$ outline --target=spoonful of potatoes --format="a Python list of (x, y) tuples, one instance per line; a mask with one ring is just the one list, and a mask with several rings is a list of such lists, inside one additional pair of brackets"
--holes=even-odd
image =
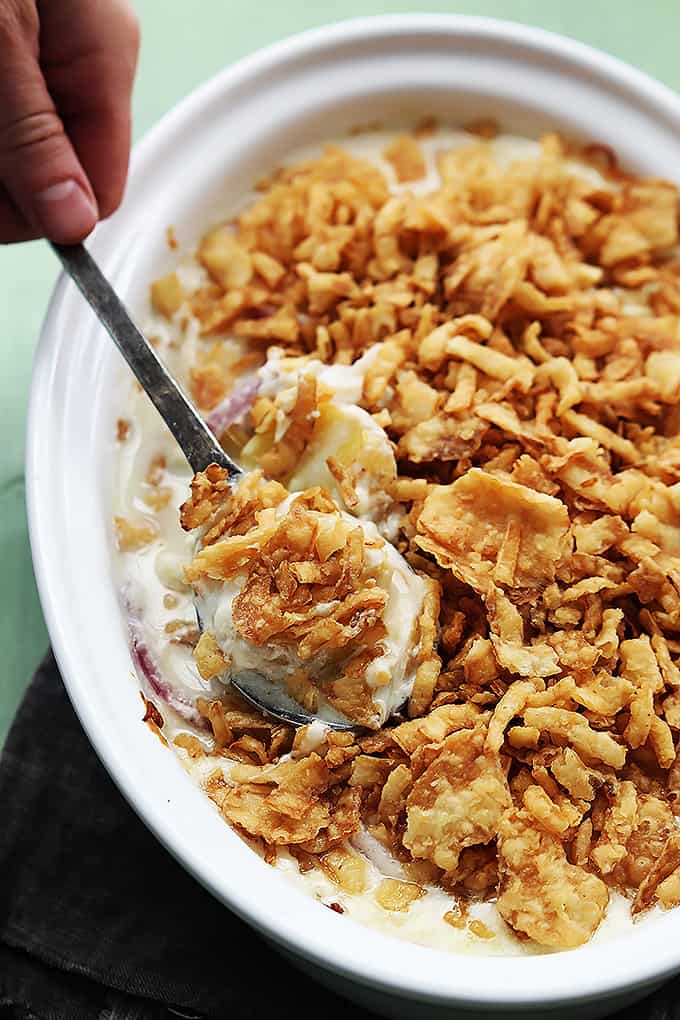
[(196, 535), (196, 551), (185, 572), (192, 587), (201, 636), (194, 654), (203, 679), (221, 678), (264, 713), (297, 727), (318, 721), (333, 729), (378, 728), (404, 704), (412, 689), (418, 661), (418, 623), (427, 591), (427, 581), (416, 573), (372, 521), (362, 521), (337, 506), (329, 492), (318, 486), (291, 493), (281, 483), (265, 479), (261, 470), (244, 471), (225, 451), (130, 316), (84, 245), (53, 245), (56, 254), (118, 347), (178, 443), (194, 473), (190, 497), (181, 509), (181, 525)]

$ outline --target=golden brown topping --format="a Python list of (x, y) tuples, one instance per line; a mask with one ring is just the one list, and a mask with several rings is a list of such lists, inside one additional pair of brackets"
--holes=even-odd
[(355, 894), (363, 892), (366, 887), (367, 878), (366, 873), (367, 869), (365, 860), (357, 855), (343, 848), (339, 847), (331, 850), (319, 857), (319, 864), (322, 870), (346, 893)]
[(435, 556), (441, 565), (449, 568), (477, 591), (486, 592), (490, 583), (528, 591), (541, 590), (553, 580), (556, 571), (569, 553), (569, 518), (567, 510), (559, 500), (514, 482), (505, 481), (477, 469), (472, 469), (450, 486), (439, 487), (428, 495), (418, 519), (418, 545)]
[(191, 497), (182, 505), (180, 513), (180, 523), (185, 530), (206, 529), (202, 539), (202, 546), (208, 546), (228, 531), (233, 534), (243, 534), (256, 523), (255, 514), (262, 510), (278, 506), (286, 495), (286, 490), (276, 482), (263, 482), (261, 473), (253, 472), (247, 475), (236, 489), (232, 490), (226, 470), (216, 465), (210, 465), (205, 471), (196, 474), (191, 484)]
[(194, 657), (199, 673), (204, 680), (209, 680), (217, 676), (222, 676), (225, 672), (229, 665), (213, 634), (206, 630), (201, 636), (194, 649)]
[(524, 713), (524, 718), (527, 725), (548, 732), (552, 737), (561, 739), (571, 744), (577, 753), (591, 759), (602, 762), (615, 768), (622, 768), (626, 758), (626, 749), (622, 746), (609, 733), (593, 730), (584, 716), (574, 711), (550, 706), (539, 708), (528, 708)]
[(167, 318), (171, 318), (184, 302), (184, 294), (182, 286), (176, 273), (172, 272), (167, 275), (156, 280), (151, 286), (151, 298), (154, 309)]
[(498, 757), (484, 752), (485, 730), (478, 728), (472, 733), (465, 730), (449, 735), (439, 747), (437, 756), (415, 783), (407, 801), (407, 828), (402, 841), (413, 857), (430, 859), (445, 871), (451, 872), (456, 869), (461, 851), (464, 847), (487, 843), (495, 837), (502, 813), (511, 803), (505, 778)]
[(438, 743), (455, 731), (474, 727), (479, 720), (480, 710), (473, 704), (458, 705), (448, 704), (432, 710), (428, 715), (400, 725), (390, 732), (390, 738), (400, 746), (406, 753), (411, 754), (421, 745)]
[(289, 414), (290, 423), (281, 439), (262, 457), (261, 466), (264, 473), (270, 477), (284, 478), (291, 473), (311, 437), (314, 430), (315, 416), (318, 412), (316, 381), (313, 376), (303, 376), (298, 385), (295, 403)]
[(165, 477), (166, 459), (164, 455), (158, 454), (152, 458), (148, 467), (143, 488), (143, 498), (145, 503), (154, 510), (158, 512), (167, 506), (172, 496), (172, 489), (167, 485), (162, 484)]
[(438, 634), (438, 623), (441, 605), (441, 597), (440, 584), (430, 579), (418, 623), (418, 651), (416, 672), (413, 686), (409, 700), (408, 711), (410, 717), (417, 717), (423, 715), (431, 704), (441, 667), (441, 657), (436, 653)]
[(497, 909), (515, 931), (525, 934), (541, 945), (558, 948), (572, 948), (586, 943), (604, 916), (609, 898), (607, 887), (602, 881), (579, 866), (568, 863), (560, 839), (537, 826), (526, 811), (510, 810), (500, 822), (498, 839), (500, 890)]
[[(523, 794), (523, 805), (526, 810), (539, 824), (545, 830), (558, 836), (563, 836), (566, 832), (579, 824), (584, 812), (558, 792), (549, 794), (542, 785), (529, 785)], [(543, 780), (543, 776), (539, 773), (536, 777)]]
[(675, 829), (673, 815), (667, 803), (659, 797), (646, 793), (639, 793), (637, 800), (637, 815), (632, 833), (626, 843), (626, 855), (615, 867), (612, 873), (613, 882), (623, 890), (637, 890), (662, 852), (668, 837)]
[[(184, 528), (201, 528), (201, 548), (187, 571), (193, 583), (222, 583), (247, 574), (234, 603), (235, 627), (250, 643), (298, 648), (303, 667), (289, 677), (289, 689), (313, 709), (321, 689), (353, 717), (370, 725), (372, 694), (365, 680), (383, 636), (385, 589), (366, 573), (367, 550), (358, 529), (321, 520), (334, 508), (328, 494), (316, 489), (277, 517), (287, 484), (314, 450), (334, 405), (309, 363), (350, 366), (369, 350), (360, 402), (391, 452), (372, 468), (395, 510), (391, 538), (429, 585), (414, 635), (415, 676), (407, 719), (345, 744), (327, 740), (312, 755), (295, 749), (300, 762), (323, 762), (327, 787), (300, 786), (295, 815), (277, 807), (278, 782), (236, 773), (234, 787), (214, 787), (236, 824), (250, 835), (295, 847), (301, 866), (319, 865), (346, 891), (361, 887), (360, 868), (339, 843), (363, 821), (417, 884), (388, 881), (377, 896), (387, 909), (404, 909), (429, 881), (442, 884), (456, 895), (492, 897), (515, 930), (545, 946), (565, 948), (586, 942), (605, 912), (608, 885), (636, 898), (636, 909), (680, 900), (673, 810), (679, 798), (680, 666), (680, 413), (680, 274), (677, 189), (667, 182), (641, 180), (621, 171), (611, 150), (544, 137), (535, 156), (502, 164), (493, 153), (494, 126), (477, 125), (469, 144), (429, 157), (417, 134), (398, 137), (384, 153), (399, 181), (420, 181), (436, 167), (440, 180), (431, 192), (390, 190), (380, 169), (333, 146), (317, 159), (278, 170), (240, 217), (205, 236), (199, 254), (211, 281), (185, 296), (204, 337), (224, 330), (243, 338), (262, 360), (264, 344), (281, 344), (283, 360), (299, 359), (299, 384), (282, 399), (261, 393), (239, 438), (261, 470), (231, 493), (224, 472), (214, 466), (196, 478), (181, 515)], [(289, 749), (292, 735), (220, 700), (206, 709), (219, 753), (256, 765)], [(191, 376), (194, 396), (205, 409), (223, 399), (239, 372), (229, 342), (244, 356), (245, 342), (217, 338), (203, 343)], [(325, 483), (351, 512), (362, 513), (364, 452), (360, 437), (324, 451)], [(173, 282), (156, 289), (173, 315)], [(310, 667), (318, 655), (334, 663), (327, 676)]]
[(676, 906), (680, 901), (680, 834), (672, 833), (668, 838), (660, 855), (641, 883), (633, 904), (633, 913), (637, 913), (649, 907), (656, 898), (665, 907)]
[(248, 284), (253, 273), (252, 258), (239, 243), (233, 230), (228, 224), (217, 228), (204, 237), (199, 248), (199, 259), (213, 278), (227, 290), (233, 288), (241, 288)]
[(637, 824), (638, 808), (636, 789), (631, 781), (623, 781), (618, 787), (605, 815), (600, 837), (591, 852), (591, 859), (601, 873), (605, 875), (612, 871), (617, 864), (626, 857), (626, 846)]
[(514, 717), (521, 714), (526, 705), (530, 695), (534, 694), (536, 689), (533, 683), (525, 681), (512, 684), (499, 700), (495, 708), (489, 724), (485, 744), (485, 751), (492, 753), (499, 753), (504, 741), (504, 733), (508, 725)]
[(469, 924), (469, 931), (478, 938), (485, 940), (489, 940), (495, 938), (495, 933), (479, 919), (472, 919)]
[(261, 768), (254, 766), (239, 766), (232, 771), (232, 777), (240, 783), (227, 791), (220, 805), (222, 812), (229, 821), (252, 836), (259, 836), (270, 844), (299, 844), (312, 839), (331, 822), (327, 803), (322, 798), (328, 787), (329, 776), (327, 767), (318, 755), (313, 754), (306, 758)]
[(151, 521), (134, 522), (122, 516), (116, 516), (114, 520), (117, 544), (120, 551), (125, 552), (137, 551), (152, 543), (156, 539), (158, 532), (157, 526)]
[(423, 177), (426, 172), (426, 166), (423, 154), (417, 142), (412, 136), (402, 135), (389, 145), (383, 153), (384, 157), (394, 168), (398, 181), (403, 182), (415, 181)]

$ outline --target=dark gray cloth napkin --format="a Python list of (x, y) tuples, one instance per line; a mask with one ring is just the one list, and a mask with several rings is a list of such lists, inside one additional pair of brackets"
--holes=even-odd
[[(346, 1017), (369, 1020), (372, 1015), (348, 1004), (297, 971), (187, 875), (153, 837), (128, 806), (97, 759), (71, 707), (51, 654), (38, 670), (20, 708), (0, 760), (0, 1020), (173, 1020), (177, 1017), (228, 1017), (234, 1020), (313, 1020)], [(680, 979), (620, 1015), (620, 1019), (680, 1020)]]
[[(17, 715), (0, 760), (0, 1017), (42, 1020), (175, 1020), (176, 1016), (317, 1020), (320, 1013), (346, 1016), (348, 1004), (297, 971), (189, 876), (153, 837), (124, 800), (92, 750), (67, 697), (51, 654), (37, 671)], [(370, 1016), (353, 1008), (354, 1017)]]

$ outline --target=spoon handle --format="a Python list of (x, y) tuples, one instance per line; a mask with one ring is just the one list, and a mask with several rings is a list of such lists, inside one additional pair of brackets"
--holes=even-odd
[(163, 418), (185, 455), (194, 473), (204, 470), (213, 462), (225, 468), (231, 478), (241, 474), (241, 469), (225, 454), (214, 435), (160, 360), (149, 342), (131, 320), (124, 306), (92, 257), (82, 244), (63, 245), (50, 242), (65, 270), (71, 277), (127, 361), (137, 379)]

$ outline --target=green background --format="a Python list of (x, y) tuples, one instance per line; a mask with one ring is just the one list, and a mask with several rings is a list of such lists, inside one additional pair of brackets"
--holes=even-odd
[[(540, 26), (575, 37), (617, 55), (680, 90), (680, 62), (678, 58), (679, 0), (522, 0), (451, 3), (432, 0), (423, 6), (413, 0), (384, 4), (346, 0), (250, 0), (246, 3), (230, 0), (137, 0), (143, 43), (134, 103), (135, 137), (139, 136), (181, 97), (229, 63), (267, 43), (303, 29), (357, 15), (404, 12), (416, 10), (496, 16)], [(42, 243), (0, 249), (0, 423), (3, 441), (0, 445), (0, 726), (2, 740), (25, 685), (48, 642), (33, 581), (24, 510), (23, 457), (26, 406), (33, 350), (56, 273), (56, 261)]]

